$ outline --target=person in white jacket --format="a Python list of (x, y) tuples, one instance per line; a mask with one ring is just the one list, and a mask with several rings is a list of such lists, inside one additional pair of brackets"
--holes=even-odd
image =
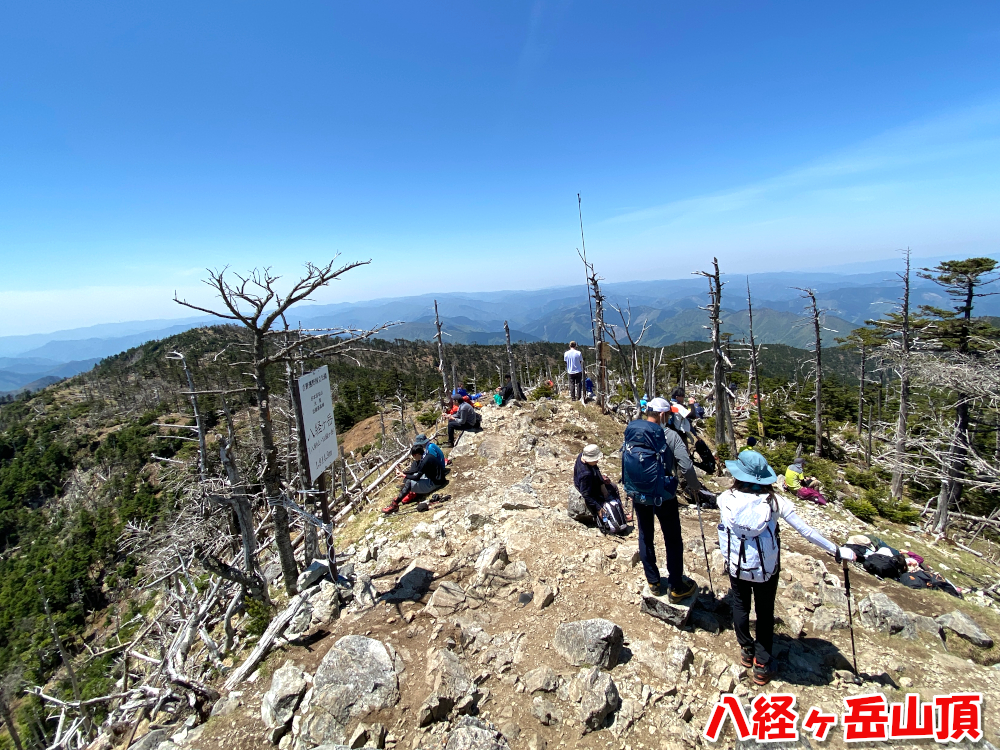
[[(853, 560), (855, 556), (849, 548), (837, 546), (823, 537), (798, 516), (793, 503), (774, 494), (772, 485), (777, 481), (777, 476), (763, 455), (752, 450), (743, 450), (736, 460), (726, 461), (726, 466), (733, 479), (733, 486), (719, 495), (717, 499), (720, 515), (719, 531), (720, 548), (727, 562), (732, 592), (734, 629), (741, 648), (741, 666), (753, 669), (753, 679), (756, 685), (764, 685), (772, 679), (775, 669), (772, 657), (774, 622), (774, 607), (780, 571), (780, 536), (778, 520), (783, 519), (802, 536), (840, 560)], [(749, 615), (752, 599), (756, 613), (756, 639), (750, 632)]]

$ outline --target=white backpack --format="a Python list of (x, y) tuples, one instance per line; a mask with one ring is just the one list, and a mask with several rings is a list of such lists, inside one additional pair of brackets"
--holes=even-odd
[(738, 579), (765, 582), (780, 569), (780, 536), (778, 528), (778, 500), (772, 492), (765, 496), (730, 493), (739, 502), (731, 503), (720, 503), (721, 519), (718, 527), (720, 548), (726, 558), (730, 574)]

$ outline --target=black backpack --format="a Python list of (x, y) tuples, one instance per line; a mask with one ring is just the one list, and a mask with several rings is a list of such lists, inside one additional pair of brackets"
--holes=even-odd
[(893, 579), (897, 578), (906, 571), (905, 563), (901, 563), (901, 559), (877, 553), (872, 553), (865, 558), (863, 564), (865, 570), (871, 574), (883, 578), (889, 578)]
[(694, 461), (695, 465), (707, 474), (714, 474), (717, 467), (715, 457), (706, 443), (700, 438), (696, 438), (694, 446), (694, 451), (697, 455), (698, 461)]
[(868, 546), (856, 544), (848, 544), (844, 545), (853, 551), (854, 551), (859, 561), (865, 560), (868, 555), (874, 551)]

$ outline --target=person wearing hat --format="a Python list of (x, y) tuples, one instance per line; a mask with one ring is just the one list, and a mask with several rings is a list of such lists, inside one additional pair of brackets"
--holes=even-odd
[[(675, 405), (662, 398), (655, 398), (650, 401), (649, 405), (660, 420), (660, 424), (664, 429), (664, 434), (667, 445), (673, 455), (675, 470), (679, 469), (680, 474), (684, 479), (688, 494), (694, 502), (699, 502), (699, 492), (701, 488), (687, 445), (683, 436), (684, 424), (687, 420), (675, 410)], [(679, 498), (678, 503), (684, 504)]]
[[(627, 494), (631, 497), (638, 534), (639, 553), (646, 579), (653, 594), (658, 596), (669, 595), (671, 601), (678, 602), (689, 596), (697, 590), (697, 583), (683, 575), (683, 545), (676, 492), (676, 483), (673, 479), (675, 461), (679, 458), (671, 448), (662, 425), (669, 414), (669, 404), (665, 399), (655, 398), (646, 406), (645, 417), (631, 421), (625, 429), (623, 449), (623, 483)], [(659, 478), (660, 496), (647, 496), (636, 488), (636, 477), (631, 477), (625, 452), (657, 456), (659, 469), (664, 474)], [(668, 576), (665, 584), (661, 579), (654, 548), (654, 521), (658, 519), (666, 548)]]
[(418, 434), (414, 440), (414, 445), (418, 445), (423, 446), (428, 453), (439, 461), (442, 467), (446, 467), (447, 463), (443, 452), (439, 446), (424, 434)]
[(598, 467), (603, 455), (599, 447), (595, 444), (588, 444), (577, 457), (574, 468), (574, 485), (583, 498), (587, 507), (594, 516), (596, 520), (605, 502), (611, 497), (619, 497), (618, 488), (609, 478), (602, 473)]
[(820, 491), (820, 484), (815, 477), (807, 477), (804, 473), (804, 459), (798, 455), (787, 468), (785, 474), (785, 484), (788, 489), (796, 494), (801, 499), (811, 500), (820, 505), (826, 505), (827, 501)]
[[(717, 499), (720, 515), (719, 532), (720, 548), (727, 563), (732, 592), (734, 629), (741, 648), (741, 666), (753, 669), (754, 684), (764, 685), (774, 677), (775, 669), (772, 657), (774, 622), (774, 608), (780, 569), (780, 536), (777, 520), (783, 519), (803, 537), (840, 560), (855, 560), (855, 554), (850, 548), (837, 546), (823, 537), (797, 515), (794, 504), (787, 499), (777, 497), (773, 491), (777, 476), (763, 455), (752, 450), (744, 450), (733, 460), (726, 461), (726, 467), (733, 478), (732, 487), (719, 495)], [(752, 600), (756, 614), (756, 638), (750, 632), (749, 615)]]

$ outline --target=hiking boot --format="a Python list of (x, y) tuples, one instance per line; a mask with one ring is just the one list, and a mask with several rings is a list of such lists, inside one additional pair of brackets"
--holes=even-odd
[(670, 594), (670, 602), (676, 603), (690, 596), (697, 591), (698, 586), (696, 582), (683, 576), (681, 585), (675, 589), (671, 587)]
[(657, 597), (669, 595), (669, 585), (666, 580), (661, 580), (654, 584), (648, 584), (652, 594)]
[(774, 677), (776, 673), (773, 660), (766, 665), (762, 665), (754, 658), (753, 667), (753, 681), (755, 685), (762, 686), (770, 682)]
[(755, 649), (751, 647), (752, 648), (741, 648), (740, 665), (744, 668), (750, 668), (754, 666), (755, 653)]
[(399, 504), (398, 500), (393, 500), (391, 504), (381, 509), (381, 512), (386, 515), (388, 515), (397, 512), (399, 508)]
[(402, 504), (409, 504), (417, 499), (417, 494), (411, 491), (406, 494), (399, 502)]

